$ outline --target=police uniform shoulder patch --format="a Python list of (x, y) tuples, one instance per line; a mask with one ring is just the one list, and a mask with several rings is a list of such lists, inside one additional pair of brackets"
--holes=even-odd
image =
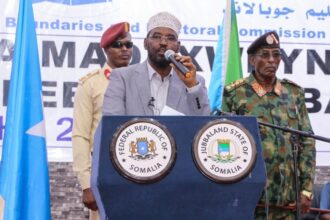
[(247, 81), (244, 79), (239, 79), (229, 84), (224, 88), (229, 92), (245, 84), (246, 84)]
[(87, 81), (85, 80), (87, 80), (94, 76), (98, 74), (99, 70), (94, 70), (96, 71), (93, 71), (87, 74), (79, 79), (79, 84), (85, 84), (83, 83)]
[(296, 83), (288, 79), (283, 78), (285, 79), (282, 80), (283, 83), (287, 83), (295, 86), (299, 88), (303, 88), (300, 86)]

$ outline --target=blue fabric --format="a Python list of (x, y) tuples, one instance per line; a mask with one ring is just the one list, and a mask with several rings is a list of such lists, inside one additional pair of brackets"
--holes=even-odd
[(225, 81), (225, 77), (226, 71), (224, 68), (224, 59), (225, 59), (223, 55), (224, 51), (224, 46), (223, 41), (225, 32), (224, 29), (224, 19), (223, 21), (220, 30), (220, 32), (215, 55), (213, 64), (211, 78), (210, 83), (208, 89), (208, 94), (210, 103), (210, 107), (211, 111), (222, 108), (221, 107), (221, 105), (223, 92)]
[(320, 199), (320, 208), (323, 209), (330, 209), (330, 182), (327, 182), (323, 187), (321, 192)]
[(235, 4), (234, 0), (227, 0), (227, 4), (226, 9), (221, 28), (220, 29), (219, 37), (213, 64), (211, 78), (208, 90), (208, 94), (210, 102), (211, 112), (221, 108), (224, 86), (242, 77), (242, 72), (238, 31), (236, 15)]
[(46, 220), (51, 218), (50, 213), (50, 202), (49, 179), (46, 146), (44, 120), (43, 115), (41, 77), (37, 43), (33, 13), (32, 4), (31, 0), (20, 0), (19, 10), (14, 52), (14, 58), (12, 68), (5, 129), (0, 175), (0, 195), (4, 201), (4, 220), (22, 220), (26, 219), (33, 220)]

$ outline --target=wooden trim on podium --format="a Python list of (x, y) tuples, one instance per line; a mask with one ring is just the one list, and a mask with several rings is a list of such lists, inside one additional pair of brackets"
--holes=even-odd
[[(273, 205), (269, 205), (269, 208), (281, 209), (290, 210), (294, 211), (296, 206), (285, 206)], [(310, 210), (310, 211), (322, 213), (330, 213), (330, 210), (328, 209), (323, 209), (311, 207)], [(258, 204), (257, 207), (265, 208), (267, 206), (264, 204)]]

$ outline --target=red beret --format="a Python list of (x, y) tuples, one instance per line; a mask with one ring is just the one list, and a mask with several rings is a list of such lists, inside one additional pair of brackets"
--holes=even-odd
[(105, 48), (117, 40), (117, 38), (124, 35), (129, 32), (129, 23), (127, 22), (120, 22), (122, 23), (118, 23), (111, 26), (104, 32), (101, 38), (100, 45), (101, 48)]

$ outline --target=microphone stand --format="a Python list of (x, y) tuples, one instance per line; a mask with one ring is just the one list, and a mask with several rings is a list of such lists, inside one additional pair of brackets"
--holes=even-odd
[(299, 137), (301, 136), (313, 138), (317, 140), (319, 140), (330, 143), (330, 139), (321, 136), (315, 135), (311, 132), (308, 132), (302, 131), (287, 127), (284, 127), (272, 124), (271, 123), (261, 122), (258, 121), (258, 124), (264, 126), (270, 127), (281, 130), (285, 132), (290, 132), (291, 134), (290, 141), (292, 144), (293, 155), (294, 169), (294, 182), (295, 188), (296, 208), (296, 220), (300, 220), (301, 218), (301, 210), (300, 191), (298, 175), (298, 154), (300, 146)]
[(298, 153), (300, 145), (299, 140), (299, 135), (298, 135), (295, 133), (291, 133), (290, 141), (292, 144), (293, 155), (294, 169), (294, 182), (295, 188), (296, 206), (296, 220), (301, 220), (301, 208), (300, 193), (299, 195), (300, 189), (298, 175), (298, 169), (297, 171), (298, 163)]
[[(311, 132), (308, 132), (302, 131), (288, 127), (284, 127), (272, 124), (271, 123), (261, 122), (257, 120), (258, 124), (262, 126), (265, 126), (273, 128), (284, 131), (285, 132), (290, 132), (291, 134), (290, 141), (292, 144), (294, 168), (294, 183), (295, 187), (296, 209), (296, 220), (300, 220), (301, 218), (301, 211), (300, 194), (298, 174), (298, 153), (300, 145), (299, 140), (299, 136), (309, 137), (314, 139), (319, 140), (330, 143), (330, 138), (323, 137), (321, 136), (315, 135)], [(237, 114), (224, 112), (218, 109), (215, 110), (215, 111), (210, 114), (213, 115), (221, 115), (230, 116), (234, 116)]]

